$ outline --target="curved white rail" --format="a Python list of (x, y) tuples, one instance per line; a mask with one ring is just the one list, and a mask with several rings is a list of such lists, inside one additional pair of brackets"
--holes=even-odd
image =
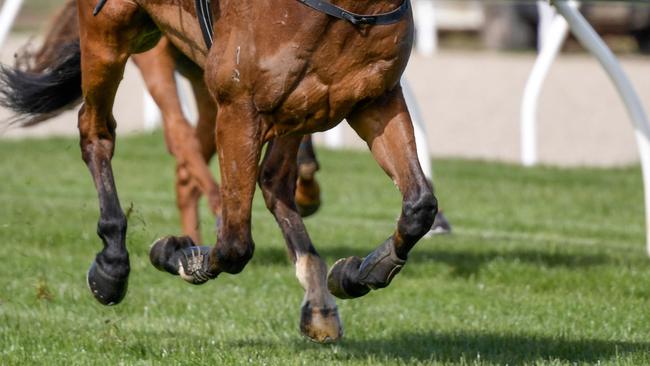
[(5, 41), (7, 37), (17, 15), (21, 8), (23, 0), (6, 0), (3, 5), (2, 9), (0, 11), (0, 49)]
[[(551, 13), (552, 19), (547, 26), (540, 27), (540, 52), (525, 87), (522, 100), (521, 111), (520, 139), (521, 161), (524, 166), (532, 166), (538, 164), (537, 145), (537, 107), (543, 83), (547, 76), (553, 62), (556, 58), (568, 34), (569, 26), (566, 20), (561, 15), (555, 15)], [(549, 6), (544, 2), (540, 2), (540, 10)], [(577, 7), (576, 2), (571, 2), (571, 6)]]
[(650, 138), (650, 125), (643, 106), (630, 81), (612, 52), (576, 8), (572, 6), (570, 1), (560, 0), (553, 2), (558, 12), (567, 20), (573, 33), (583, 46), (596, 56), (616, 87), (626, 107), (635, 128), (643, 174), (645, 198), (646, 226), (646, 251), (650, 255)]

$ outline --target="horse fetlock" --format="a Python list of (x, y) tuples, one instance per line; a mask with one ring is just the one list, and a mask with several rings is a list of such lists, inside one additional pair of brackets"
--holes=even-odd
[(310, 340), (319, 343), (330, 343), (338, 341), (343, 336), (343, 330), (336, 305), (322, 306), (315, 306), (309, 301), (305, 301), (301, 307), (300, 330), (302, 334), (306, 336)]
[(149, 255), (151, 263), (159, 270), (175, 275), (179, 275), (184, 281), (197, 285), (202, 284), (217, 277), (218, 273), (212, 272), (209, 265), (209, 259), (210, 247), (204, 246), (196, 246), (190, 237), (175, 237), (171, 236), (157, 240), (151, 247)]
[(403, 205), (402, 216), (398, 224), (398, 229), (401, 236), (409, 241), (416, 241), (424, 235), (430, 229), (438, 210), (438, 204), (437, 200), (431, 191), (427, 190), (428, 191), (419, 195), (413, 200), (406, 200)]
[(254, 250), (254, 246), (252, 242), (250, 244), (244, 245), (231, 244), (226, 247), (219, 247), (218, 245), (212, 253), (215, 257), (215, 261), (212, 262), (217, 264), (220, 271), (232, 274), (237, 274), (242, 271), (253, 256)]
[(309, 161), (302, 161), (298, 163), (298, 176), (302, 179), (309, 181), (313, 180), (315, 178), (315, 174), (319, 169), (319, 165), (314, 159)]
[(127, 220), (124, 215), (120, 215), (115, 217), (107, 218), (102, 217), (98, 222), (97, 227), (97, 235), (105, 241), (113, 242), (111, 241), (123, 242), (126, 235), (127, 227)]

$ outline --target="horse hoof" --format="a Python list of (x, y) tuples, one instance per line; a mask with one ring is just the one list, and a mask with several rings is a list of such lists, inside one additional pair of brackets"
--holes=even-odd
[(158, 240), (152, 245), (149, 255), (152, 265), (162, 271), (175, 275), (180, 275), (182, 279), (192, 284), (199, 285), (217, 277), (217, 274), (210, 273), (209, 266), (209, 257), (210, 247), (204, 246), (195, 246), (190, 237), (176, 237), (170, 236)]
[(320, 187), (315, 178), (315, 174), (318, 169), (318, 165), (314, 162), (299, 164), (299, 176), (295, 193), (295, 200), (298, 211), (301, 217), (307, 217), (312, 215), (317, 212), (321, 205), (320, 194)]
[(317, 212), (320, 207), (320, 202), (315, 202), (317, 203), (307, 204), (300, 204), (296, 203), (297, 209), (300, 216), (304, 218), (311, 216)]
[(301, 316), (300, 327), (301, 333), (313, 342), (322, 343), (332, 343), (337, 341), (343, 336), (343, 331), (336, 307), (330, 308), (316, 308), (307, 303), (301, 309)]
[(101, 304), (109, 306), (118, 304), (123, 300), (127, 292), (128, 284), (128, 274), (122, 278), (114, 277), (108, 274), (98, 265), (96, 261), (93, 262), (87, 273), (87, 284), (95, 299), (101, 303)]
[(366, 295), (371, 289), (367, 286), (358, 282), (359, 268), (362, 262), (362, 259), (358, 257), (349, 257), (338, 260), (331, 268), (327, 276), (328, 288), (330, 292), (333, 295), (341, 299), (346, 299), (357, 298)]
[(312, 215), (317, 212), (321, 205), (320, 196), (320, 189), (318, 183), (314, 180), (309, 181), (300, 181), (296, 189), (295, 198), (296, 206), (299, 214), (304, 218)]

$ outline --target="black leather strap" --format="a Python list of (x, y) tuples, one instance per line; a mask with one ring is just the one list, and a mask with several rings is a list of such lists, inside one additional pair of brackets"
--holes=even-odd
[[(298, 0), (299, 2), (315, 10), (349, 22), (354, 25), (387, 25), (396, 23), (402, 19), (409, 9), (410, 5), (409, 0), (403, 0), (402, 4), (394, 10), (389, 12), (375, 15), (363, 15), (350, 12), (324, 0)], [(213, 40), (213, 26), (210, 3), (210, 0), (195, 0), (196, 13), (205, 43), (208, 49), (212, 48)]]
[(95, 8), (94, 7), (93, 16), (96, 16), (103, 8), (106, 3), (107, 0), (99, 0), (99, 1)]
[(206, 45), (209, 50), (212, 47), (213, 41), (213, 25), (210, 0), (195, 0), (195, 8), (197, 16), (203, 37)]
[(409, 8), (409, 0), (403, 0), (402, 4), (395, 10), (385, 13), (374, 15), (363, 15), (350, 12), (324, 0), (297, 0), (301, 3), (318, 11), (340, 19), (345, 20), (355, 25), (386, 25), (393, 24), (401, 20), (407, 12)]

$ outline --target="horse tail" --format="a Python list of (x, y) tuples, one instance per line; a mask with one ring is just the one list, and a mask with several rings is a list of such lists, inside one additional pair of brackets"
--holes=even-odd
[(81, 84), (81, 55), (79, 41), (79, 31), (76, 6), (76, 0), (68, 0), (65, 6), (54, 19), (44, 42), (40, 48), (33, 52), (23, 48), (16, 57), (16, 63), (14, 67), (0, 66), (0, 105), (14, 112), (14, 116), (4, 123), (26, 126), (33, 125), (48, 119), (76, 106), (80, 103), (82, 95)]

